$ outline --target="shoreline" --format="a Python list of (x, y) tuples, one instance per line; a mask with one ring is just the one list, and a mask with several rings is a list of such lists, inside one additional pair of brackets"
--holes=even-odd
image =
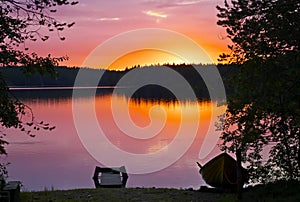
[[(20, 192), (20, 201), (28, 202), (47, 201), (64, 201), (68, 202), (79, 201), (99, 202), (104, 201), (179, 201), (204, 201), (209, 202), (214, 201), (221, 202), (238, 201), (234, 192), (222, 191), (218, 191), (211, 189), (198, 189), (200, 190), (188, 189), (162, 188), (138, 188), (101, 188), (85, 189), (63, 190), (49, 190), (34, 192)], [(278, 181), (273, 183), (250, 186), (243, 191), (242, 197), (243, 197), (241, 201), (300, 201), (300, 181)]]
[(209, 202), (211, 201), (215, 201), (223, 195), (220, 193), (216, 193), (202, 192), (198, 190), (188, 189), (161, 188), (160, 188), (138, 188), (103, 188), (85, 189), (63, 190), (56, 190), (32, 192), (20, 192), (20, 201), (28, 202), (43, 201), (83, 201), (123, 201), (205, 201)]

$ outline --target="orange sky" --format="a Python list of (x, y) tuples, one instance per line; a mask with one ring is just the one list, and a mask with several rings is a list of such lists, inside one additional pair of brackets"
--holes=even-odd
[[(92, 50), (107, 40), (121, 33), (137, 29), (148, 28), (161, 28), (171, 30), (177, 32), (186, 36), (197, 42), (200, 47), (205, 50), (215, 63), (219, 54), (227, 50), (228, 39), (223, 39), (226, 35), (224, 28), (217, 26), (217, 12), (216, 5), (223, 5), (223, 0), (116, 0), (112, 1), (102, 0), (80, 0), (76, 6), (72, 6), (61, 8), (56, 14), (56, 18), (62, 21), (76, 22), (75, 26), (70, 29), (63, 31), (60, 35), (66, 37), (66, 41), (60, 41), (56, 33), (50, 36), (49, 40), (45, 42), (30, 42), (26, 44), (30, 49), (42, 55), (46, 55), (50, 53), (54, 56), (61, 56), (68, 55), (70, 59), (68, 61), (61, 63), (61, 65), (74, 66), (81, 66), (86, 58)], [(162, 51), (143, 51), (130, 54), (120, 57), (123, 61), (115, 61), (114, 64), (120, 64), (125, 61), (127, 61), (125, 66), (139, 65), (137, 63), (149, 64), (166, 63), (164, 62), (178, 63), (178, 58), (168, 55)], [(140, 60), (136, 60), (138, 54)]]
[[(185, 62), (180, 58), (170, 54), (166, 52), (154, 50), (142, 50), (140, 51), (134, 51), (121, 57), (115, 61), (110, 65), (109, 64), (109, 69), (123, 69), (132, 67), (133, 63), (139, 64), (141, 66), (145, 66), (149, 64), (153, 64), (153, 63), (153, 61), (159, 61), (159, 64), (162, 64), (169, 63), (171, 60), (171, 63), (180, 64)], [(156, 64), (154, 65), (158, 65), (156, 62)]]

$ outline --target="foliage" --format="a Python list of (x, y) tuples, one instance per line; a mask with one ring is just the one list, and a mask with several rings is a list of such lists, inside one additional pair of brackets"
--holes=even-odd
[[(64, 22), (60, 22), (54, 18), (52, 13), (55, 13), (57, 8), (64, 5), (74, 5), (78, 3), (67, 0), (25, 0), (0, 0), (0, 67), (17, 67), (21, 69), (24, 74), (29, 75), (35, 73), (55, 75), (55, 71), (54, 67), (60, 62), (67, 59), (67, 57), (54, 58), (49, 55), (45, 57), (41, 57), (34, 53), (29, 52), (28, 48), (25, 43), (27, 40), (34, 41), (40, 40), (45, 41), (50, 37), (44, 33), (56, 31), (61, 40), (66, 39), (60, 36), (60, 32), (66, 28), (74, 25), (74, 22), (68, 24)], [(30, 136), (34, 136), (30, 129), (37, 130), (41, 128), (47, 130), (55, 129), (42, 122), (37, 122), (34, 117), (30, 108), (15, 97), (11, 95), (5, 79), (0, 73), (0, 124), (2, 128), (0, 131), (0, 154), (6, 154), (4, 147), (4, 145), (9, 143), (2, 139), (5, 136), (3, 128), (9, 128), (13, 127), (25, 132)], [(25, 115), (31, 117), (30, 119), (24, 122), (22, 119)]]
[(218, 25), (226, 27), (227, 37), (230, 38), (233, 44), (228, 46), (231, 51), (231, 55), (223, 54), (220, 58), (227, 60), (229, 55), (230, 62), (240, 64), (247, 60), (256, 59), (258, 58), (264, 60), (275, 58), (280, 55), (285, 55), (293, 52), (299, 48), (299, 29), (300, 25), (299, 18), (299, 1), (295, 0), (232, 0), (230, 5), (226, 0), (224, 8), (217, 6), (219, 11), (218, 18), (219, 18)]
[[(228, 108), (225, 116), (220, 118), (223, 125), (223, 133), (221, 138), (224, 142), (221, 146), (223, 150), (234, 152), (239, 150), (243, 151), (243, 159), (248, 165), (252, 181), (257, 182), (273, 181), (280, 179), (292, 179), (300, 180), (300, 73), (299, 68), (300, 64), (299, 45), (300, 2), (295, 0), (266, 0), (262, 1), (254, 0), (233, 0), (230, 4), (225, 0), (225, 7), (217, 7), (219, 20), (218, 24), (225, 27), (232, 42), (230, 46), (231, 54), (222, 54), (219, 60), (232, 63), (239, 67), (239, 72), (231, 78), (230, 82), (235, 91), (228, 99)], [(271, 147), (267, 161), (263, 157), (266, 153), (266, 147)]]
[(259, 185), (251, 186), (247, 187), (244, 191), (242, 200), (237, 200), (235, 196), (234, 195), (230, 193), (226, 193), (217, 200), (217, 202), (226, 202), (226, 201), (230, 202), (234, 201), (245, 202), (262, 201), (267, 202), (281, 201), (283, 202), (287, 201), (291, 201), (295, 202), (300, 200), (300, 195), (299, 190), (300, 186), (300, 182), (294, 181), (276, 181), (276, 182), (264, 184), (265, 185)]

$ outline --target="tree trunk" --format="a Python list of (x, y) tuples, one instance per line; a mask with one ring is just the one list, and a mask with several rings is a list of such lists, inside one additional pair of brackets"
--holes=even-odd
[[(286, 167), (289, 176), (289, 180), (292, 180), (294, 177), (294, 171), (292, 163), (292, 160), (293, 162), (292, 158), (285, 158), (285, 162), (283, 162), (287, 165), (283, 165), (284, 167), (287, 166), (287, 169)], [(288, 157), (291, 153), (290, 146), (288, 143), (288, 139), (286, 138), (284, 138), (282, 142), (284, 146), (285, 151)], [(285, 135), (283, 136), (288, 137), (288, 135)]]
[(236, 157), (237, 167), (236, 165), (237, 173), (237, 198), (240, 199), (242, 198), (242, 192), (243, 184), (242, 167), (241, 160), (242, 162), (241, 153), (241, 149), (237, 149), (236, 152)]
[[(297, 133), (298, 137), (298, 159), (297, 157), (298, 168), (300, 168), (300, 135), (298, 134)], [(298, 174), (297, 172), (298, 176), (296, 177), (299, 177), (300, 175), (300, 170), (299, 172), (300, 169), (298, 169)]]

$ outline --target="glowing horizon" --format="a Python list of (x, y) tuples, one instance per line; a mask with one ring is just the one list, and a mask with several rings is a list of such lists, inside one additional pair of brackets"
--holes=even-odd
[[(75, 21), (75, 26), (60, 33), (60, 35), (66, 37), (66, 41), (60, 41), (57, 36), (57, 33), (50, 34), (50, 39), (45, 42), (27, 42), (30, 51), (35, 52), (43, 56), (50, 54), (55, 57), (64, 56), (71, 58), (67, 61), (60, 63), (60, 65), (81, 67), (85, 59), (93, 49), (107, 40), (121, 33), (137, 29), (150, 28), (158, 28), (171, 30), (187, 36), (196, 42), (206, 51), (214, 63), (217, 63), (218, 56), (222, 53), (227, 51), (227, 44), (229, 44), (229, 40), (225, 38), (226, 34), (225, 29), (217, 25), (217, 12), (216, 5), (223, 5), (223, 0), (213, 0), (209, 1), (205, 0), (192, 1), (188, 0), (164, 0), (166, 1), (147, 0), (139, 1), (135, 0), (117, 1), (91, 0), (88, 2), (79, 2), (77, 6), (62, 7), (54, 16), (61, 21)], [(121, 68), (115, 66), (117, 64), (121, 66), (142, 66), (154, 64), (171, 63), (178, 64), (181, 60), (167, 54), (150, 51), (144, 51), (143, 56), (136, 61), (131, 61), (130, 57), (141, 55), (141, 53), (136, 53), (128, 54), (126, 59), (120, 56), (120, 61), (114, 61), (114, 68)], [(119, 64), (122, 60), (127, 64)], [(203, 63), (201, 60), (195, 63)]]

